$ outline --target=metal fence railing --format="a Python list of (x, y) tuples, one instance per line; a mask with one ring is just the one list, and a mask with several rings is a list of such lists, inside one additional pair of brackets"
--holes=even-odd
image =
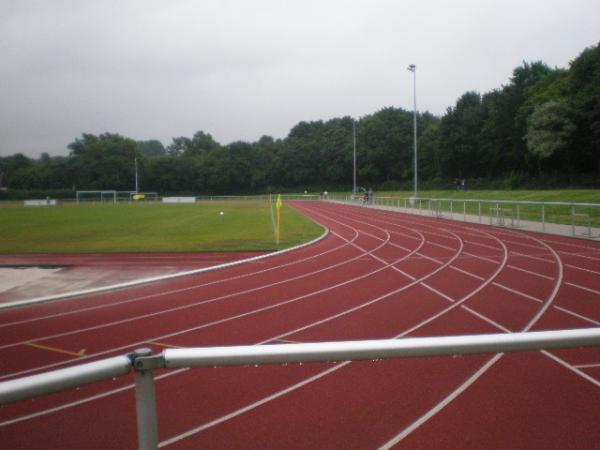
[[(600, 238), (600, 204), (594, 203), (550, 202), (478, 199), (464, 199), (375, 196), (367, 204), (375, 206), (392, 208), (405, 212), (455, 220), (499, 226), (528, 229), (533, 231), (554, 232), (561, 234), (569, 234), (574, 237), (595, 238)], [(359, 196), (336, 196), (333, 200), (359, 204), (364, 204), (363, 198)]]
[(133, 353), (26, 377), (0, 382), (0, 405), (65, 390), (127, 374), (133, 369), (137, 375), (135, 383), (138, 439), (138, 448), (142, 450), (158, 449), (158, 429), (153, 371), (159, 369), (175, 369), (179, 368), (312, 362), (387, 359), (395, 358), (546, 350), (550, 349), (600, 346), (600, 327), (596, 328), (518, 333), (513, 333), (355, 341), (223, 347), (168, 349), (154, 356), (149, 349), (140, 349)]

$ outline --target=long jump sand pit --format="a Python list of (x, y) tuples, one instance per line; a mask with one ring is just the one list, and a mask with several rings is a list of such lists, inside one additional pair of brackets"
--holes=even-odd
[(64, 294), (71, 292), (103, 287), (152, 277), (173, 274), (179, 272), (209, 267), (256, 256), (266, 252), (207, 252), (205, 253), (147, 253), (89, 254), (68, 254), (0, 255), (0, 303)]

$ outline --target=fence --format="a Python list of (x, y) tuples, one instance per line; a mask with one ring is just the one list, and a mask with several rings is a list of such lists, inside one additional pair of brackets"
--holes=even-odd
[(357, 341), (224, 347), (168, 349), (154, 356), (149, 349), (141, 349), (131, 354), (109, 358), (89, 363), (8, 381), (0, 382), (0, 404), (4, 404), (61, 391), (127, 374), (134, 368), (136, 375), (135, 381), (138, 439), (138, 449), (143, 450), (158, 449), (158, 430), (153, 370), (165, 368), (170, 369), (197, 367), (296, 363), (305, 362), (386, 359), (395, 358), (527, 351), (594, 346), (600, 346), (600, 328), (519, 333), (415, 338)]
[[(406, 212), (474, 223), (483, 223), (491, 225), (526, 229), (559, 234), (569, 234), (574, 237), (596, 238), (600, 237), (600, 204), (593, 203), (546, 202), (474, 199), (427, 198), (413, 197), (398, 197), (376, 196), (368, 204), (396, 209)], [(362, 198), (357, 196), (336, 196), (335, 200), (363, 204)]]

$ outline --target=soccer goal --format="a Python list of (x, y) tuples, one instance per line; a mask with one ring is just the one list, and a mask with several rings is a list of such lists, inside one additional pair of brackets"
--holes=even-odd
[(141, 192), (129, 191), (107, 190), (86, 190), (84, 191), (76, 191), (77, 205), (81, 202), (94, 203), (112, 203), (138, 201), (158, 201), (158, 192)]
[(78, 205), (80, 202), (99, 203), (117, 203), (117, 190), (86, 190), (84, 191), (76, 191), (76, 201)]

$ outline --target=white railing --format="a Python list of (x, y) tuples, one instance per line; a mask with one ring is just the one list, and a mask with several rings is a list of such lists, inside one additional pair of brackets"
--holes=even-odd
[(395, 339), (247, 346), (168, 349), (154, 356), (149, 349), (141, 349), (131, 354), (114, 357), (76, 366), (12, 380), (0, 382), (0, 404), (4, 404), (61, 391), (127, 374), (134, 368), (136, 374), (136, 398), (138, 441), (139, 450), (158, 449), (158, 431), (153, 370), (165, 368), (204, 367), (265, 364), (276, 364), (327, 361), (341, 361), (491, 353), (546, 350), (550, 349), (600, 346), (600, 327), (596, 328), (535, 332)]
[[(511, 200), (406, 197), (376, 196), (370, 200), (369, 205), (392, 208), (407, 212), (474, 223), (529, 229), (534, 231), (553, 232), (560, 234), (569, 234), (574, 237), (596, 238), (600, 237), (600, 204), (595, 203), (522, 201)], [(329, 199), (364, 204), (362, 196), (338, 196)]]

